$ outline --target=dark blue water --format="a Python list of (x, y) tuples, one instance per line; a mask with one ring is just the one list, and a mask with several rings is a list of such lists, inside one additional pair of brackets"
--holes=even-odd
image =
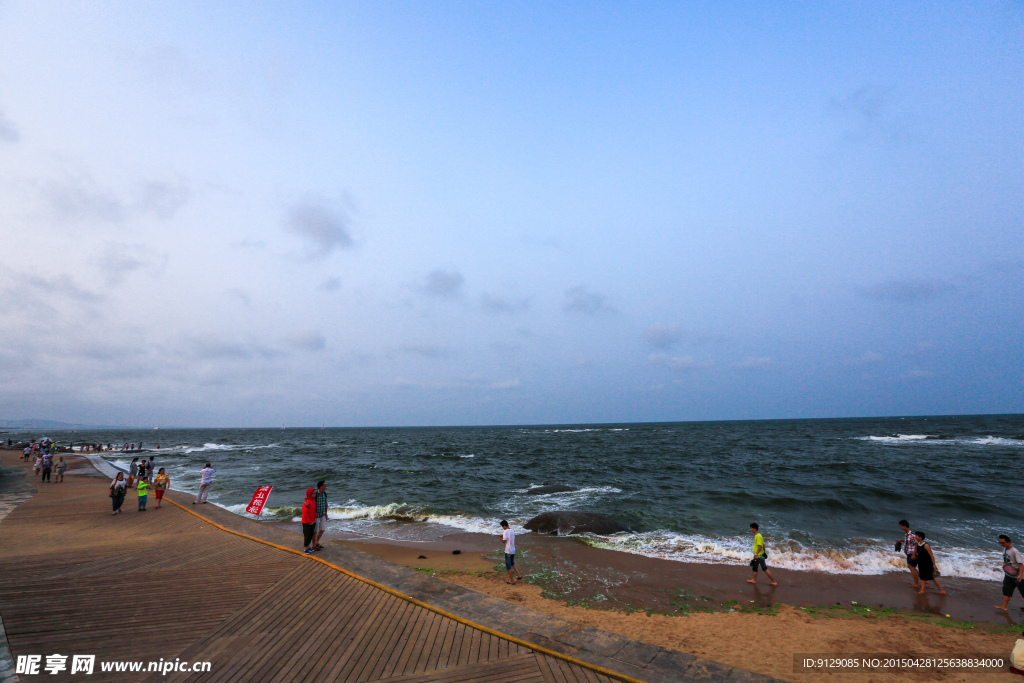
[[(559, 509), (596, 510), (625, 522), (637, 533), (589, 541), (628, 552), (693, 561), (733, 561), (747, 556), (750, 521), (759, 521), (777, 566), (872, 574), (902, 567), (891, 546), (901, 536), (896, 521), (905, 517), (932, 540), (944, 574), (995, 578), (1000, 550), (994, 541), (999, 532), (1024, 537), (1024, 416), (944, 417), (556, 426), (363, 429), (239, 429), (64, 432), (49, 435), (59, 441), (142, 442), (169, 471), (176, 489), (196, 490), (199, 469), (209, 460), (218, 471), (210, 499), (239, 513), (258, 484), (275, 485), (267, 515), (295, 516), (305, 488), (321, 478), (329, 481), (332, 525), (353, 531), (404, 538), (429, 538), (453, 528), (491, 532), (500, 517), (519, 525), (537, 513)], [(573, 491), (532, 496), (531, 487), (561, 483)], [(111, 459), (123, 465), (131, 459), (118, 455)]]

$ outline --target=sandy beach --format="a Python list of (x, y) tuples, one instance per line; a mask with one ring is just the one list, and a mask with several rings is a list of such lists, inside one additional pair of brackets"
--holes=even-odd
[[(408, 543), (350, 538), (338, 542), (449, 581), (547, 614), (787, 680), (800, 681), (821, 680), (821, 673), (794, 673), (794, 654), (837, 656), (875, 654), (927, 655), (944, 654), (1008, 655), (1022, 635), (1020, 599), (1015, 597), (1008, 615), (992, 609), (1001, 600), (999, 583), (960, 578), (942, 580), (948, 595), (915, 595), (908, 572), (866, 576), (772, 570), (780, 585), (773, 589), (765, 582), (750, 586), (748, 567), (687, 563), (655, 559), (587, 546), (569, 539), (526, 534), (517, 537), (520, 570), (527, 580), (515, 586), (506, 585), (497, 538), (460, 532), (435, 543)], [(1010, 673), (830, 673), (835, 680), (864, 681), (1012, 681), (1020, 679)]]

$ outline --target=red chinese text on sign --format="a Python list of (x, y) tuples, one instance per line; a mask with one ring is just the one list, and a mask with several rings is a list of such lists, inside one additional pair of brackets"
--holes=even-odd
[(247, 514), (260, 515), (273, 487), (274, 486), (262, 486), (257, 488), (250, 503), (246, 509)]

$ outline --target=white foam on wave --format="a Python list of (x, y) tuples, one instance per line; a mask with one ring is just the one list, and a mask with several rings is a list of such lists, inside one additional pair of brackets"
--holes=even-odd
[(978, 445), (988, 445), (1011, 446), (1024, 447), (1024, 439), (1019, 439), (989, 436), (988, 436), (987, 437), (965, 440), (966, 443)]
[[(598, 486), (594, 487), (582, 487), (568, 491), (563, 491), (548, 493), (544, 493), (530, 494), (537, 498), (541, 498), (547, 496), (555, 496), (569, 494), (597, 494), (622, 493), (621, 489), (611, 486)], [(534, 490), (541, 487), (546, 486), (546, 484), (531, 484), (529, 488), (516, 490), (513, 492), (524, 494), (529, 493)]]
[[(582, 535), (588, 543), (597, 547), (649, 557), (684, 562), (743, 565), (750, 561), (750, 539), (716, 538), (663, 531), (653, 531), (644, 533), (609, 536)], [(877, 547), (839, 548), (806, 548), (794, 543), (769, 543), (769, 566), (805, 571), (815, 571), (833, 574), (874, 575), (907, 570), (904, 556), (889, 549), (888, 542), (879, 540)], [(935, 553), (942, 576), (955, 576), (987, 580), (1002, 580), (997, 566), (1002, 555), (959, 548), (935, 548)], [(497, 530), (497, 518), (484, 518), (467, 515), (439, 515), (427, 513), (414, 513), (410, 517), (432, 525), (441, 525), (455, 531), (492, 534)], [(341, 522), (337, 528), (359, 531), (366, 528), (361, 525), (346, 525), (345, 521), (383, 522), (391, 516), (402, 504), (348, 509), (342, 514), (329, 509), (329, 520)], [(507, 520), (517, 534), (530, 534), (522, 526), (529, 518), (507, 516)], [(417, 535), (410, 529), (410, 536)]]
[[(342, 505), (330, 504), (328, 510), (328, 520), (332, 528), (351, 530), (363, 529), (366, 524), (375, 525), (406, 522), (425, 523), (450, 527), (452, 532), (459, 531), (490, 534), (495, 532), (498, 518), (484, 518), (467, 515), (448, 515), (426, 512), (408, 504), (397, 502), (383, 505), (371, 506), (362, 505), (357, 501), (351, 500)], [(514, 520), (510, 517), (510, 525), (519, 533), (525, 532), (521, 525), (526, 521), (526, 517)], [(295, 517), (293, 521), (300, 521), (300, 517)]]
[(934, 445), (945, 445), (956, 444), (980, 446), (1009, 446), (1024, 447), (1024, 439), (990, 436), (969, 438), (965, 437), (949, 438), (943, 438), (933, 435), (912, 435), (898, 434), (894, 436), (869, 436), (853, 437), (858, 440), (890, 444), (923, 443)]
[[(640, 534), (625, 534), (608, 537), (588, 536), (589, 543), (596, 546), (645, 556), (677, 561), (716, 564), (737, 564), (750, 562), (751, 554), (749, 540), (712, 538), (700, 536), (691, 536), (663, 531), (654, 531)], [(767, 543), (769, 554), (769, 566), (806, 571), (816, 571), (835, 574), (873, 575), (907, 570), (904, 555), (888, 550), (886, 542), (879, 540), (878, 547), (838, 548), (807, 548), (795, 543)], [(1001, 580), (1000, 571), (997, 567), (1001, 554), (958, 548), (934, 549), (937, 563), (942, 576), (954, 576), (988, 580)]]
[[(352, 500), (343, 505), (332, 504), (328, 510), (329, 528), (397, 540), (420, 541), (440, 538), (449, 533), (463, 532), (494, 534), (498, 528), (497, 517), (486, 518), (469, 515), (443, 515), (423, 512), (402, 502), (369, 507)], [(583, 535), (579, 537), (596, 547), (648, 557), (692, 563), (743, 565), (749, 563), (751, 542), (748, 538), (709, 537), (657, 530), (652, 532), (619, 534), (611, 536)], [(904, 555), (891, 550), (887, 540), (866, 541), (853, 548), (809, 548), (794, 542), (775, 542), (768, 540), (769, 566), (804, 571), (814, 571), (832, 574), (875, 575), (906, 570)], [(1001, 580), (1000, 553), (952, 547), (933, 548), (942, 577), (953, 576), (995, 581)], [(288, 516), (294, 523), (301, 520), (295, 507), (269, 508), (264, 509), (264, 518)], [(518, 535), (531, 534), (522, 526), (530, 517), (507, 515), (506, 519)], [(245, 512), (246, 504), (220, 506), (251, 519), (256, 517)], [(437, 530), (424, 532), (424, 523)]]
[(562, 491), (547, 493), (529, 493), (540, 485), (532, 483), (530, 489), (521, 489), (513, 491), (514, 496), (506, 500), (500, 502), (499, 506), (510, 514), (515, 515), (519, 514), (531, 517), (543, 511), (551, 511), (561, 509), (577, 509), (586, 505), (592, 505), (603, 497), (622, 493), (621, 489), (611, 486), (601, 486), (583, 487), (569, 491)]
[(922, 441), (936, 438), (931, 435), (918, 435), (920, 434), (911, 435), (899, 434), (895, 436), (871, 436), (855, 437), (856, 439), (861, 440), (889, 443), (898, 443), (912, 441)]
[(218, 451), (253, 450), (274, 448), (280, 445), (276, 443), (270, 444), (226, 444), (206, 443), (201, 446), (190, 446), (180, 447), (180, 452), (185, 454)]

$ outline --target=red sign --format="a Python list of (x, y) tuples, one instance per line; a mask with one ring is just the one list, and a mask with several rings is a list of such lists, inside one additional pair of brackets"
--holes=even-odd
[(247, 514), (260, 515), (273, 486), (262, 486), (257, 488), (249, 505), (246, 509)]

